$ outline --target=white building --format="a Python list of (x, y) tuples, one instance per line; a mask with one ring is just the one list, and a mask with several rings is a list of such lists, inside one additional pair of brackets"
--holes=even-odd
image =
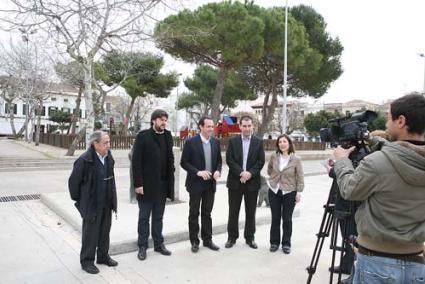
[[(49, 92), (46, 92), (50, 95), (48, 97), (44, 102), (41, 117), (41, 126), (40, 128), (42, 132), (46, 132), (51, 125), (55, 125), (57, 124), (49, 120), (50, 115), (54, 112), (60, 110), (67, 112), (74, 112), (76, 107), (77, 91), (66, 85), (59, 84), (53, 86)], [(12, 130), (10, 122), (10, 116), (8, 112), (8, 105), (3, 98), (0, 97), (0, 135), (12, 135)], [(14, 124), (17, 133), (21, 129), (25, 122), (26, 114), (26, 103), (23, 99), (19, 98), (14, 101)], [(80, 106), (81, 111), (79, 116), (84, 119), (86, 116), (84, 99), (82, 99)], [(32, 129), (31, 120), (28, 129)]]

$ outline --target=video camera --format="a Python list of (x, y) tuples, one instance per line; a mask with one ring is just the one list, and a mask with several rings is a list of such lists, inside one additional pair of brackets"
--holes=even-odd
[(324, 128), (320, 129), (320, 137), (322, 142), (356, 142), (355, 143), (361, 140), (365, 140), (369, 138), (369, 133), (367, 127), (369, 122), (370, 123), (377, 118), (377, 113), (373, 111), (362, 111), (364, 112), (353, 113), (355, 114), (344, 116), (346, 117), (332, 119), (327, 122), (331, 125), (329, 128)]

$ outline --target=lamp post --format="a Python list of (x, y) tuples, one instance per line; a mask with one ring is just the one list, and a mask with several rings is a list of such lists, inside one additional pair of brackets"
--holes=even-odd
[(288, 22), (288, 0), (286, 0), (285, 9), (285, 23), (284, 44), (284, 64), (283, 85), (283, 92), (282, 121), (282, 133), (286, 134), (287, 128), (287, 36), (288, 32), (287, 28)]
[(424, 78), (423, 93), (425, 96), (425, 54), (423, 53), (419, 53), (418, 55), (423, 58), (424, 58)]

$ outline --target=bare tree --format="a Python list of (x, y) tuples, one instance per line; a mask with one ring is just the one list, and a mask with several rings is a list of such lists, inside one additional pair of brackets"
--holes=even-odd
[[(0, 44), (0, 68), (1, 72), (9, 76), (8, 84), (9, 88), (8, 92), (4, 94), (9, 100), (13, 98), (13, 100), (19, 99), (25, 103), (25, 121), (20, 131), (17, 134), (13, 122), (13, 117), (11, 117), (11, 123), (12, 131), (15, 136), (20, 137), (25, 131), (25, 140), (30, 143), (35, 124), (32, 122), (32, 130), (28, 132), (28, 126), (30, 121), (34, 122), (35, 116), (35, 105), (43, 101), (46, 97), (45, 91), (49, 77), (50, 68), (48, 59), (44, 52), (41, 51), (40, 43), (36, 42), (29, 43), (28, 35), (23, 34), (23, 39), (24, 43), (20, 43), (16, 44), (11, 40), (8, 48)], [(39, 130), (40, 126), (39, 124), (36, 129)], [(9, 104), (14, 104), (11, 100)], [(9, 114), (13, 116), (13, 112)]]
[(71, 134), (75, 134), (76, 125), (79, 120), (80, 116), (80, 110), (81, 100), (82, 94), (84, 90), (84, 76), (83, 71), (80, 65), (77, 62), (73, 61), (66, 64), (60, 63), (60, 62), (55, 65), (55, 70), (57, 75), (61, 78), (62, 82), (70, 85), (78, 89), (78, 95), (77, 95), (75, 111), (72, 113), (71, 120), (71, 126), (69, 130)]
[(9, 115), (9, 119), (13, 136), (16, 137), (17, 135), (15, 126), (14, 121), (14, 110), (16, 101), (19, 97), (19, 94), (16, 88), (16, 84), (14, 82), (12, 77), (10, 76), (4, 76), (0, 78), (0, 91), (1, 89), (0, 95), (7, 104), (7, 107), (4, 113)]
[[(61, 50), (65, 52), (74, 60), (82, 66), (84, 74), (84, 91), (85, 103), (88, 115), (81, 130), (86, 132), (86, 141), (88, 141), (89, 134), (93, 132), (94, 124), (93, 90), (92, 86), (93, 80), (93, 64), (96, 56), (103, 50), (109, 50), (123, 43), (134, 43), (146, 37), (145, 26), (148, 20), (153, 18), (151, 14), (155, 6), (163, 1), (157, 0), (38, 0), (10, 0), (13, 6), (12, 8), (0, 10), (0, 19), (8, 24), (8, 29), (21, 28), (36, 28), (46, 32)], [(73, 155), (73, 151), (68, 151), (67, 155)]]

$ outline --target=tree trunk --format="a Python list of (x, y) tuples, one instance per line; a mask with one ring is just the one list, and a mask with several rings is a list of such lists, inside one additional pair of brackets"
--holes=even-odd
[(35, 146), (39, 146), (40, 137), (40, 133), (41, 129), (40, 130), (41, 124), (41, 118), (42, 104), (39, 104), (37, 110), (37, 116), (36, 114), (37, 120), (37, 124), (35, 136)]
[(15, 138), (17, 138), (16, 129), (15, 130), (14, 119), (14, 104), (10, 102), (8, 102), (8, 110), (9, 114), (10, 122), (12, 133)]
[(26, 126), (25, 122), (24, 124), (16, 135), (16, 137), (19, 137), (23, 134), (26, 127)]
[(125, 114), (127, 119), (127, 123), (124, 123), (122, 129), (123, 136), (124, 135), (126, 135), (128, 131), (128, 125), (130, 121), (131, 113), (132, 113), (136, 98), (137, 97), (132, 97), (131, 100), (131, 102), (127, 110), (126, 114)]
[(71, 126), (70, 131), (71, 134), (74, 135), (76, 130), (76, 125), (79, 120), (80, 116), (80, 110), (81, 98), (84, 88), (85, 87), (81, 84), (79, 87), (78, 95), (76, 100), (76, 104), (75, 113), (72, 114)]
[(25, 142), (29, 142), (28, 126), (29, 122), (29, 101), (27, 98), (25, 109), (26, 108), (25, 124), (24, 122), (25, 128), (24, 127), (25, 132)]
[(228, 74), (228, 70), (226, 67), (222, 67), (219, 69), (219, 73), (216, 87), (211, 109), (211, 117), (213, 120), (215, 125), (217, 123), (220, 118), (220, 106), (224, 89), (225, 80), (226, 80)]
[(89, 145), (89, 141), (90, 137), (94, 130), (94, 107), (93, 103), (92, 80), (92, 64), (93, 58), (87, 58), (83, 65), (84, 73), (84, 89), (85, 103), (85, 107), (87, 114), (83, 128), (85, 129), (85, 133), (86, 145)]
[(98, 88), (100, 92), (101, 96), (100, 104), (101, 110), (100, 110), (103, 117), (105, 114), (105, 108), (104, 106), (107, 94), (108, 93), (101, 88)]
[(276, 80), (272, 80), (272, 84), (271, 88), (272, 98), (270, 105), (268, 104), (269, 98), (269, 94), (267, 94), (264, 100), (263, 104), (263, 108), (262, 121), (258, 131), (258, 136), (262, 137), (267, 131), (272, 120), (274, 116), (275, 109), (277, 104), (277, 87)]
[(271, 94), (266, 94), (266, 95), (263, 102), (261, 118), (261, 122), (258, 128), (257, 135), (260, 137), (264, 136), (268, 129), (267, 119), (267, 106), (270, 95)]
[[(84, 125), (80, 130), (76, 137), (74, 139), (66, 154), (66, 156), (73, 156), (77, 147), (79, 143), (82, 139), (85, 133), (87, 136), (86, 128)], [(85, 144), (88, 145), (90, 144)], [(87, 139), (86, 140), (87, 142)]]
[(32, 107), (31, 111), (30, 114), (31, 112), (29, 119), (31, 122), (31, 129), (29, 133), (29, 136), (28, 143), (30, 143), (34, 141), (34, 136), (35, 120), (35, 114), (32, 112), (34, 112), (34, 108)]

